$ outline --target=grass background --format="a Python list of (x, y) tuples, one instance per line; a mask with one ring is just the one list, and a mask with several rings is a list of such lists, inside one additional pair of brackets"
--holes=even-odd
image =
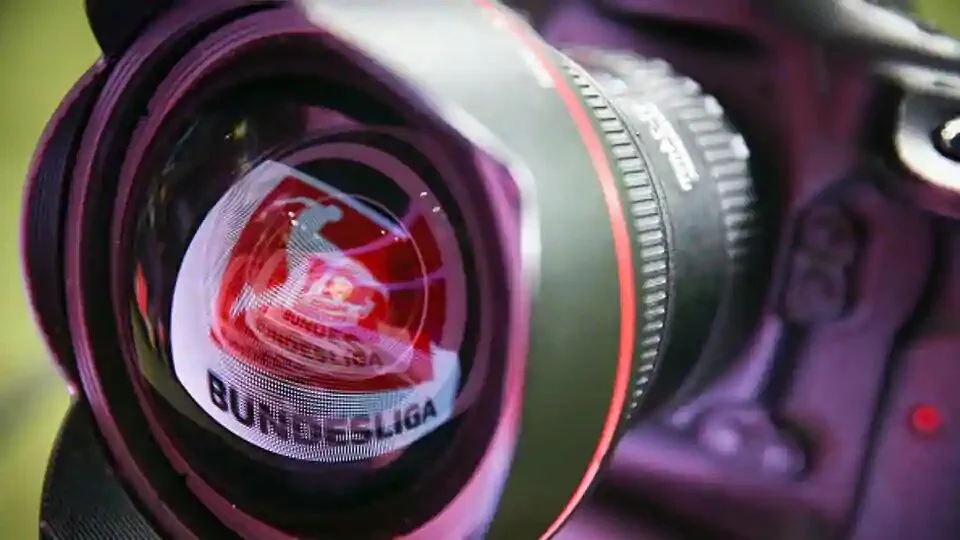
[[(94, 41), (87, 30), (80, 0), (0, 0), (0, 142), (0, 195), (0, 327), (0, 490), (0, 540), (33, 539), (37, 537), (37, 520), (41, 481), (49, 450), (68, 400), (65, 391), (46, 360), (45, 350), (37, 335), (23, 295), (18, 263), (18, 223), (21, 185), (34, 145), (48, 117), (75, 80), (97, 57)], [(921, 0), (921, 14), (960, 37), (960, 0)], [(12, 430), (4, 424), (11, 421)]]

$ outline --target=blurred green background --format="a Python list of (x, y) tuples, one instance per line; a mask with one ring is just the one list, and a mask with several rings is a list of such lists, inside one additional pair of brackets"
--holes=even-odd
[(38, 337), (23, 294), (18, 262), (18, 239), (20, 190), (34, 145), (48, 117), (77, 77), (96, 59), (97, 49), (86, 27), (81, 0), (0, 0), (0, 141), (0, 176), (3, 182), (0, 216), (0, 322), (0, 425), (0, 540), (36, 539), (40, 487), (49, 449), (68, 401), (64, 388), (49, 364), (44, 346)]
[[(47, 361), (45, 349), (37, 336), (23, 295), (18, 263), (18, 215), (22, 182), (34, 145), (48, 117), (75, 80), (96, 58), (97, 50), (87, 29), (80, 0), (0, 0), (0, 132), (3, 142), (0, 146), (0, 176), (6, 185), (0, 215), (0, 328), (0, 480), (0, 540), (36, 539), (38, 509), (41, 481), (49, 449), (68, 401), (65, 391)], [(924, 16), (960, 36), (960, 0), (922, 0)]]

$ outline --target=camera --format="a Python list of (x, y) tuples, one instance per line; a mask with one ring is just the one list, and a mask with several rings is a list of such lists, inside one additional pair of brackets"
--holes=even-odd
[(104, 55), (75, 85), (49, 122), (32, 163), (24, 200), (23, 269), (38, 324), (75, 399), (50, 460), (39, 531), (50, 539), (228, 538), (287, 539), (761, 538), (948, 539), (960, 534), (957, 398), (960, 285), (960, 41), (922, 24), (910, 6), (840, 0), (607, 0), (501, 4), (493, 0), (88, 0), (86, 13)]

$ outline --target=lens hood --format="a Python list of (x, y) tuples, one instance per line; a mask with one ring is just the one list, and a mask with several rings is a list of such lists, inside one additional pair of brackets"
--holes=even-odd
[[(235, 533), (266, 539), (311, 536), (468, 537), (472, 534), (550, 536), (585, 496), (629, 413), (650, 383), (655, 357), (637, 346), (638, 327), (663, 328), (656, 315), (641, 315), (635, 282), (637, 260), (622, 201), (628, 189), (600, 137), (592, 94), (571, 80), (569, 65), (515, 14), (496, 4), (479, 1), (408, 2), (394, 8), (381, 2), (251, 3), (217, 2), (177, 5), (158, 13), (123, 51), (113, 51), (79, 83), (50, 123), (34, 162), (26, 198), (25, 269), (38, 320), (67, 378), (88, 403), (120, 477), (164, 530), (180, 538)], [(436, 176), (424, 184), (455, 228), (463, 255), (470, 347), (449, 422), (365, 474), (379, 478), (351, 487), (355, 496), (334, 497), (316, 485), (332, 471), (248, 442), (202, 409), (202, 395), (184, 388), (175, 374), (182, 359), (170, 354), (170, 312), (149, 321), (135, 312), (141, 289), (160, 289), (159, 297), (172, 297), (178, 268), (160, 260), (154, 273), (138, 270), (138, 223), (159, 213), (184, 230), (159, 235), (165, 242), (146, 250), (159, 259), (187, 248), (177, 234), (195, 235), (203, 216), (234, 182), (231, 146), (211, 138), (231, 114), (247, 122), (260, 141), (244, 151), (244, 172), (271, 162), (298, 169), (294, 159), (311, 141), (320, 147), (345, 136), (384, 141), (381, 150)], [(177, 184), (155, 179), (191, 163)], [(414, 28), (424, 31), (424, 39), (408, 39)], [(316, 117), (342, 119), (334, 126)]]

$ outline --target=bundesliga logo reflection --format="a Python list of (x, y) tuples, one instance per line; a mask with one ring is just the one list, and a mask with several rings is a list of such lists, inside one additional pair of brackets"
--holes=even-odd
[[(407, 237), (388, 223), (379, 223), (350, 207), (353, 219), (345, 218), (343, 209), (331, 202), (319, 203), (303, 197), (285, 198), (286, 194), (297, 193), (299, 181), (288, 178), (264, 201), (248, 227), (241, 233), (225, 272), (224, 284), (218, 297), (215, 322), (210, 334), (225, 351), (247, 359), (282, 378), (331, 390), (364, 391), (406, 388), (430, 380), (429, 341), (413, 337), (425, 336), (422, 316), (413, 321), (398, 321), (391, 315), (389, 292), (361, 261), (383, 267), (389, 264), (380, 250), (395, 241), (403, 241), (403, 249), (417, 249)], [(405, 285), (418, 295), (427, 286), (420, 270)], [(340, 224), (343, 238), (337, 245), (326, 237), (330, 224)], [(410, 261), (421, 267), (414, 253)], [(412, 312), (422, 314), (425, 306)]]
[[(398, 225), (359, 200), (288, 168), (278, 179), (278, 163), (250, 175), (262, 182), (244, 187), (243, 179), (205, 221), (187, 253), (195, 252), (197, 259), (221, 261), (214, 282), (206, 342), (216, 348), (216, 361), (208, 362), (202, 374), (196, 365), (184, 369), (187, 342), (193, 342), (198, 331), (174, 317), (173, 344), (175, 369), (193, 398), (228, 429), (263, 448), (289, 456), (324, 461), (344, 460), (335, 450), (350, 447), (348, 454), (355, 460), (395, 451), (426, 435), (450, 416), (460, 375), (457, 354), (437, 345), (446, 320), (448, 285), (443, 278), (440, 252), (426, 222)], [(190, 270), (186, 267), (178, 278), (173, 309), (198, 300), (187, 292), (175, 297)], [(229, 249), (209, 249), (217, 234), (237, 239)], [(243, 226), (224, 229), (216, 223), (239, 214), (245, 217)], [(251, 196), (249, 189), (262, 191), (269, 186), (265, 196)], [(202, 397), (198, 378), (203, 377)]]

